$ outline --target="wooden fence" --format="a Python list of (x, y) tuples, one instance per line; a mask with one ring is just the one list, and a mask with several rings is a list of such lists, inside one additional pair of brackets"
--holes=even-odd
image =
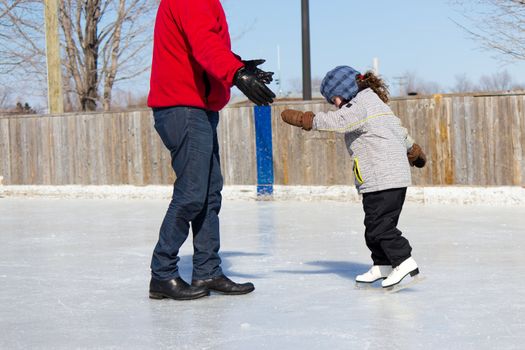
[[(173, 183), (174, 179), (169, 157), (153, 127), (151, 112), (146, 109), (131, 112), (17, 116), (0, 116), (0, 175), (5, 185), (32, 184), (52, 185), (81, 184), (103, 185), (108, 184), (125, 184), (140, 185)], [(413, 170), (413, 182), (417, 185), (525, 185), (525, 94), (506, 94), (501, 95), (448, 95), (395, 99), (390, 103), (393, 110), (401, 119), (411, 134), (427, 153), (429, 160), (427, 167)], [(321, 111), (330, 108), (326, 103), (318, 102), (278, 103), (272, 106), (272, 131), (274, 184), (305, 185), (332, 185), (353, 184), (351, 159), (346, 150), (343, 136), (331, 133), (305, 132), (282, 123), (279, 116), (281, 111), (287, 108)], [(255, 185), (257, 181), (254, 111), (252, 107), (227, 107), (221, 112), (219, 130), (222, 167), (226, 184)]]

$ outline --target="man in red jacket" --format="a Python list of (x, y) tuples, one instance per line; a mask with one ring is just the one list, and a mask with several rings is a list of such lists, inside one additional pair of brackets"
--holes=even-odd
[[(221, 205), (222, 178), (216, 128), (219, 120), (218, 111), (224, 107), (230, 98), (230, 89), (234, 84), (252, 101), (258, 105), (266, 105), (273, 102), (274, 94), (265, 84), (271, 82), (273, 73), (263, 71), (256, 67), (265, 60), (243, 61), (231, 51), (230, 37), (224, 12), (219, 0), (161, 0), (155, 23), (153, 57), (148, 106), (153, 109), (156, 130), (171, 154), (173, 168), (177, 176), (174, 186), (172, 199), (160, 229), (159, 240), (154, 250), (151, 265), (152, 275), (149, 294), (154, 299), (170, 298), (179, 300), (194, 299), (209, 295), (210, 290), (226, 294), (244, 294), (255, 290), (252, 283), (237, 284), (223, 275), (219, 253), (220, 244), (218, 215)], [(189, 234), (190, 222), (192, 227), (194, 252), (192, 282), (191, 286), (180, 278), (177, 265), (179, 250)]]

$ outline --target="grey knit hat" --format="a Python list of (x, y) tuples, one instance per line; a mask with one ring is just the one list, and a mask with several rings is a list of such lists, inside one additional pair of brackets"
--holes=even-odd
[(358, 91), (358, 86), (355, 78), (362, 73), (348, 66), (338, 66), (327, 73), (322, 81), (320, 89), (323, 96), (330, 104), (334, 104), (331, 99), (335, 96), (340, 96), (344, 99), (349, 101), (357, 95)]

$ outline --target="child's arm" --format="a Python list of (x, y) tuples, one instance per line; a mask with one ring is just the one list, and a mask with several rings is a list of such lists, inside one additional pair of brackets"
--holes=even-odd
[(353, 104), (348, 107), (344, 107), (336, 111), (321, 112), (316, 115), (313, 122), (313, 129), (320, 131), (329, 131), (341, 133), (348, 133), (357, 130), (362, 127), (366, 119), (366, 110), (361, 106), (357, 104)]
[(312, 129), (320, 131), (331, 131), (345, 133), (354, 131), (360, 128), (363, 124), (366, 118), (366, 112), (361, 106), (355, 105), (350, 105), (352, 106), (343, 108), (337, 111), (321, 112), (315, 114), (312, 112), (305, 112), (294, 110), (286, 110), (281, 113), (282, 119), (288, 124), (300, 127), (307, 131)]

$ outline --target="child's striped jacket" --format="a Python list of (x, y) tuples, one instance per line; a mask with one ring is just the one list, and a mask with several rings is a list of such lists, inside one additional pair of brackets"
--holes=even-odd
[(392, 111), (369, 87), (358, 93), (347, 105), (336, 111), (322, 112), (316, 114), (313, 123), (313, 130), (324, 131), (333, 131), (345, 134), (345, 139), (348, 150), (354, 161), (354, 172), (356, 187), (360, 193), (380, 191), (385, 189), (406, 187), (411, 185), (411, 177), (410, 168), (407, 158), (407, 150), (411, 148), (414, 142), (402, 125), (400, 120)]

